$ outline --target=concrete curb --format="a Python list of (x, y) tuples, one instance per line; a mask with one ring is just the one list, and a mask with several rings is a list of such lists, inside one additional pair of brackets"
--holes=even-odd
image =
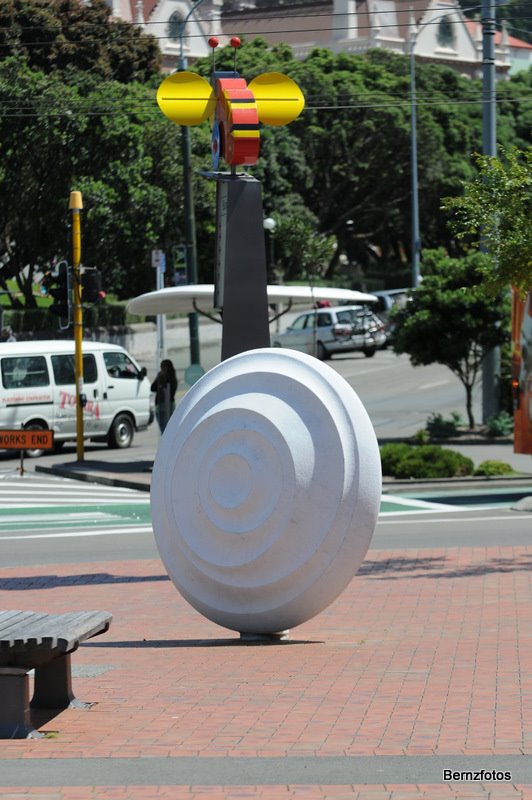
[[(383, 479), (382, 491), (384, 495), (407, 493), (429, 492), (435, 490), (448, 491), (460, 491), (477, 495), (485, 495), (496, 489), (517, 489), (522, 488), (530, 491), (530, 502), (532, 506), (532, 476), (526, 475), (519, 475), (506, 478), (469, 478), (418, 480), (402, 481), (390, 479)], [(93, 469), (81, 467), (76, 464), (71, 467), (63, 465), (55, 466), (46, 466), (36, 465), (34, 471), (77, 480), (150, 492), (151, 470), (146, 470), (141, 473), (133, 474), (129, 477), (122, 477), (111, 473), (103, 467), (101, 472)], [(520, 506), (520, 510), (530, 510)], [(523, 503), (526, 498), (516, 502)]]

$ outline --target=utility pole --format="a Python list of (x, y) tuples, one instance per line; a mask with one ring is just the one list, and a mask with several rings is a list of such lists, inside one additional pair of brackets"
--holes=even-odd
[[(495, 19), (495, 0), (482, 0), (483, 68), (483, 155), (495, 158), (497, 154), (496, 131), (496, 97), (495, 37), (496, 30)], [(500, 348), (494, 348), (484, 356), (482, 371), (482, 411), (484, 424), (491, 417), (497, 415), (500, 409)]]
[(416, 75), (414, 50), (417, 37), (417, 33), (415, 33), (410, 45), (410, 90), (411, 112), (411, 138), (410, 142), (411, 152), (411, 243), (412, 252), (411, 281), (414, 289), (418, 287), (420, 282), (420, 254), (421, 248), (419, 214), (418, 164), (417, 157), (417, 123), (416, 100)]
[(80, 219), (83, 206), (81, 192), (73, 190), (70, 194), (69, 206), (72, 216), (72, 259), (73, 281), (73, 317), (75, 352), (76, 407), (76, 434), (77, 456), (78, 461), (84, 460), (84, 429), (83, 410), (86, 404), (86, 398), (84, 392), (82, 344), (83, 331), (81, 297), (81, 272), (80, 268), (81, 256), (81, 228)]
[[(191, 148), (190, 131), (187, 126), (181, 126), (181, 136), (183, 171), (185, 224), (186, 266), (187, 283), (196, 284), (198, 279), (197, 268), (197, 257), (195, 219), (192, 186)], [(190, 351), (191, 364), (200, 364), (200, 356), (198, 314), (193, 312), (188, 315), (189, 323)], [(184, 71), (187, 67), (187, 62), (184, 52), (184, 39), (185, 27), (188, 21), (203, 0), (197, 0), (179, 26), (180, 51), (179, 64), (179, 70)]]

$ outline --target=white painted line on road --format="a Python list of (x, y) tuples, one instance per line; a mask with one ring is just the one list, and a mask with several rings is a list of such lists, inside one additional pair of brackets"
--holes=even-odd
[(47, 510), (51, 508), (77, 508), (81, 506), (93, 508), (101, 507), (102, 508), (120, 506), (135, 509), (150, 504), (146, 501), (126, 501), (119, 502), (119, 498), (102, 500), (92, 500), (89, 498), (74, 498), (70, 499), (62, 497), (51, 497), (48, 503), (44, 504), (43, 499), (25, 502), (23, 506), (19, 502), (2, 502), (0, 499), (0, 515), (3, 516), (6, 512), (18, 510), (22, 511), (31, 509), (35, 512), (42, 510), (43, 514), (47, 514)]
[[(82, 491), (79, 486), (79, 480), (75, 482), (63, 485), (52, 484), (46, 487), (37, 487), (33, 484), (24, 486), (9, 485), (6, 489), (11, 494), (27, 495), (30, 491), (32, 495), (63, 494), (68, 494), (76, 493), (82, 495), (101, 495), (120, 496), (128, 498), (141, 493), (135, 490), (121, 489), (117, 487), (104, 487), (100, 489), (101, 484), (88, 484), (86, 491)], [(7, 493), (3, 491), (4, 487), (0, 485), (0, 495)]]
[[(381, 502), (397, 505), (403, 505), (412, 508), (435, 510), (456, 510), (456, 506), (451, 504), (426, 501), (419, 499), (387, 494), (383, 494), (381, 497)], [(384, 513), (406, 513), (404, 512), (395, 512), (381, 512)]]
[(95, 530), (78, 532), (71, 532), (47, 534), (25, 534), (18, 536), (4, 536), (0, 535), (0, 542), (5, 541), (12, 541), (59, 538), (74, 538), (99, 536), (120, 535), (138, 533), (152, 533), (152, 526), (137, 526), (129, 528), (119, 528)]
[(366, 370), (361, 370), (354, 373), (350, 373), (343, 375), (344, 379), (347, 380), (357, 378), (362, 375), (375, 373), (378, 369), (364, 369)]
[(431, 389), (440, 386), (449, 384), (452, 381), (448, 380), (444, 380), (440, 381), (427, 384), (422, 385), (418, 387), (418, 390), (422, 390)]
[[(86, 512), (70, 511), (66, 511), (62, 513), (43, 513), (44, 521), (41, 516), (41, 520), (47, 523), (54, 522), (65, 522), (65, 524), (71, 524), (77, 520), (82, 522), (88, 520), (108, 520), (110, 517), (114, 519), (120, 516), (112, 513), (100, 511), (91, 511)], [(35, 514), (18, 514), (0, 513), (0, 526), (15, 523), (35, 523), (36, 519)], [(43, 512), (48, 510), (44, 507)]]
[[(454, 524), (458, 522), (478, 522), (483, 523), (487, 521), (497, 521), (507, 523), (511, 521), (524, 520), (532, 520), (532, 515), (516, 515), (510, 514), (503, 516), (497, 516), (489, 517), (485, 516), (469, 518), (456, 518), (448, 516), (449, 512), (445, 512), (446, 516), (439, 519), (431, 519), (426, 516), (422, 519), (416, 518), (422, 515), (434, 514), (438, 512), (431, 512), (415, 511), (411, 513), (416, 517), (408, 520), (402, 519), (382, 519), (379, 516), (379, 525), (394, 524), (411, 524), (448, 523)], [(403, 516), (408, 512), (397, 512)], [(483, 510), (481, 508), (470, 510)], [(531, 544), (532, 542), (532, 532), (531, 534)]]

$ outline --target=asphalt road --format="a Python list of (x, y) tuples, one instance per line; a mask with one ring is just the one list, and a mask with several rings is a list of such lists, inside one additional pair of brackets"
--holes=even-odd
[[(366, 407), (379, 438), (411, 435), (424, 425), (431, 412), (438, 411), (445, 416), (456, 410), (466, 418), (465, 403), (465, 392), (459, 380), (445, 367), (436, 364), (425, 367), (412, 367), (406, 355), (398, 356), (389, 348), (377, 352), (373, 358), (367, 358), (361, 353), (336, 354), (327, 363), (347, 380), (355, 389)], [(190, 362), (187, 328), (169, 329), (167, 340), (167, 354), (172, 360), (177, 370), (180, 386), (184, 387), (184, 373)], [(213, 323), (202, 323), (200, 327), (201, 365), (206, 371), (220, 362), (220, 337), (221, 327)], [(155, 353), (133, 353), (146, 369), (150, 378), (156, 374)], [(476, 419), (480, 422), (481, 412), (481, 385), (474, 394), (474, 408)], [(292, 312), (282, 319), (282, 331), (297, 314)]]
[[(100, 562), (157, 558), (158, 553), (149, 519), (149, 496), (145, 492), (110, 488), (39, 474), (21, 478), (11, 471), (1, 470), (0, 477), (0, 563), (5, 567)], [(412, 513), (381, 514), (371, 545), (369, 559), (375, 550), (400, 551), (448, 547), (514, 545), (529, 544), (532, 536), (532, 517), (530, 512), (522, 512), (506, 507), (469, 508), (465, 506), (447, 510), (419, 510)], [(490, 498), (482, 497), (479, 501), (487, 502)]]
[[(430, 412), (438, 411), (446, 415), (455, 410), (463, 410), (464, 394), (461, 385), (448, 369), (437, 365), (413, 368), (406, 356), (397, 356), (390, 350), (384, 350), (369, 359), (360, 354), (336, 356), (328, 363), (354, 387), (368, 411), (379, 440), (407, 436), (424, 427)], [(410, 514), (380, 519), (372, 544), (373, 549), (390, 549), (530, 543), (531, 515), (503, 509), (477, 511), (458, 509), (450, 513)], [(84, 535), (77, 531), (54, 539), (44, 530), (21, 533), (0, 542), (0, 562), (5, 566), (75, 562), (84, 563), (103, 560), (150, 558), (158, 555), (151, 531), (112, 532), (99, 535)], [(85, 457), (110, 461), (153, 462), (160, 435), (154, 424), (148, 431), (137, 434), (130, 450), (110, 450), (105, 445), (86, 442)], [(36, 464), (44, 465), (76, 459), (75, 444), (67, 444), (59, 453), (45, 456), (36, 461), (26, 459), (25, 466), (31, 475)], [(0, 472), (16, 474), (19, 466), (18, 454), (5, 451), (0, 454)], [(531, 456), (513, 456), (517, 467), (532, 473)], [(219, 355), (215, 342), (209, 349), (215, 364)], [(495, 457), (489, 447), (481, 458)], [(506, 446), (505, 458), (511, 458), (511, 448)], [(479, 399), (477, 395), (476, 407), (479, 414)]]
[[(370, 417), (379, 441), (410, 436), (425, 426), (428, 418), (434, 411), (449, 416), (452, 411), (459, 411), (465, 419), (465, 395), (462, 385), (449, 369), (436, 364), (425, 367), (412, 367), (407, 356), (397, 356), (390, 349), (376, 352), (374, 357), (369, 359), (358, 353), (336, 356), (327, 363), (351, 384), (361, 399)], [(123, 461), (126, 457), (131, 460), (153, 460), (160, 436), (154, 423), (148, 431), (137, 433), (131, 449), (126, 451), (108, 449), (106, 445), (90, 443), (85, 444), (86, 458), (102, 458), (111, 461)], [(38, 462), (44, 465), (75, 458), (75, 444), (68, 444), (59, 454), (43, 456)], [(532, 457), (506, 453), (503, 460), (511, 457), (510, 464), (520, 471), (532, 473)], [(219, 361), (219, 344), (212, 342), (201, 349), (212, 354), (212, 367)], [(12, 452), (0, 451), (0, 464), (16, 463), (18, 456)], [(475, 413), (478, 421), (481, 417), (481, 390), (479, 386), (475, 396)], [(483, 458), (502, 458), (499, 452), (485, 448), (486, 453)], [(189, 356), (185, 347), (177, 351), (184, 364)], [(180, 367), (179, 393), (186, 391)], [(462, 448), (457, 448), (470, 457), (471, 453)]]
[[(459, 411), (465, 417), (465, 393), (460, 383), (448, 369), (437, 364), (425, 367), (412, 367), (407, 356), (396, 356), (390, 349), (376, 352), (374, 357), (369, 359), (358, 353), (336, 356), (327, 362), (329, 366), (343, 376), (359, 395), (369, 415), (379, 440), (383, 439), (409, 436), (424, 427), (430, 414), (437, 411), (447, 416), (453, 411)], [(158, 442), (157, 426), (153, 424), (148, 431), (137, 434), (130, 452), (131, 459), (153, 458)], [(105, 445), (86, 443), (86, 452), (103, 454), (110, 460), (124, 460), (124, 451), (108, 449)], [(66, 445), (59, 454), (42, 456), (40, 463), (46, 465), (75, 452), (75, 445)], [(16, 461), (18, 456), (7, 451), (0, 451), (0, 465), (6, 461)], [(480, 389), (475, 396), (476, 417), (480, 419)], [(214, 345), (207, 350), (212, 351), (214, 366), (219, 355)], [(182, 379), (178, 389), (185, 391)]]
[[(423, 515), (380, 520), (373, 538), (368, 557), (376, 550), (399, 551), (465, 546), (478, 547), (491, 547), (499, 545), (528, 545), (532, 540), (532, 519), (530, 514), (502, 510), (497, 512), (487, 510), (480, 512), (454, 513), (439, 517)], [(55, 538), (47, 531), (33, 531), (28, 534), (21, 533), (9, 536), (0, 536), (0, 562), (3, 567), (49, 565), (64, 563), (81, 564), (85, 563), (158, 558), (158, 553), (152, 532), (111, 533), (98, 535), (78, 531)]]

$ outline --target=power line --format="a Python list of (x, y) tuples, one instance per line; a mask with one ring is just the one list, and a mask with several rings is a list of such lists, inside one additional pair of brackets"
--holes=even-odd
[[(359, 101), (383, 98), (396, 98), (410, 102), (410, 97), (406, 86), (404, 91), (389, 91), (385, 92), (381, 90), (359, 91), (354, 92)], [(465, 99), (475, 102), (478, 98), (483, 96), (479, 88), (471, 85), (471, 91), (459, 92), (466, 97), (458, 98), (445, 96), (437, 98), (436, 102), (443, 103), (461, 102)], [(306, 107), (312, 104), (331, 106), (329, 99), (322, 98), (318, 95), (310, 95), (306, 94)], [(24, 101), (12, 100), (8, 97), (0, 98), (2, 104), (0, 108), (24, 108)], [(91, 109), (95, 109), (93, 99), (81, 98), (78, 104), (69, 104), (69, 110), (78, 108), (83, 111), (85, 106)], [(418, 90), (415, 97), (422, 102), (434, 101), (434, 90)], [(341, 94), (335, 98), (335, 107), (353, 105), (351, 95)], [(101, 110), (113, 109), (120, 106), (112, 101), (96, 108)], [(33, 98), (26, 103), (30, 108), (34, 108), (39, 103)], [(151, 108), (154, 104), (146, 100), (137, 106)], [(512, 101), (516, 98), (506, 98), (504, 94), (498, 94), (499, 101), (508, 99)], [(45, 105), (53, 105), (46, 101)], [(188, 100), (195, 99), (189, 97)]]
[[(71, 118), (77, 115), (83, 114), (89, 117), (98, 117), (143, 114), (147, 113), (157, 115), (161, 112), (152, 105), (147, 105), (129, 108), (111, 107), (100, 109), (93, 107), (89, 110), (82, 109), (74, 110), (70, 108), (56, 110), (51, 108), (38, 111), (26, 109), (20, 106), (7, 109), (5, 103), (0, 111), (0, 119), (15, 118), (23, 119), (36, 118), (43, 116), (67, 117)], [(337, 111), (369, 109), (377, 110), (381, 109), (398, 108), (410, 109), (411, 101), (406, 98), (397, 102), (365, 102), (338, 104), (307, 104), (303, 112), (314, 111)], [(416, 107), (459, 106), (481, 105), (487, 102), (491, 102), (492, 98), (485, 98), (479, 94), (476, 98), (460, 100), (454, 99), (428, 100), (416, 101)], [(532, 97), (513, 98), (497, 97), (497, 102), (503, 102), (515, 105), (532, 103)]]
[[(343, 18), (350, 14), (338, 12), (287, 13), (287, 8), (283, 7), (275, 10), (276, 14), (267, 14), (255, 13), (247, 15), (241, 15), (225, 12), (228, 21), (234, 22), (259, 21), (271, 21), (273, 15), (278, 18), (300, 19)], [(155, 20), (139, 23), (118, 17), (110, 17), (111, 22), (118, 21), (128, 24), (132, 27), (142, 29), (148, 26), (166, 24)], [(414, 6), (408, 7), (408, 12), (424, 14), (433, 8), (429, 5)], [(448, 7), (449, 14), (456, 13), (464, 13), (471, 10), (471, 8), (464, 9), (460, 6)], [(213, 20), (208, 17), (201, 17), (195, 16), (194, 21), (199, 24), (210, 24)], [(43, 25), (19, 26), (20, 31), (30, 31), (42, 29)], [(95, 22), (83, 22), (84, 26), (91, 27), (109, 24), (106, 20)], [(0, 31), (9, 31), (10, 27), (0, 26)], [(532, 5), (532, 0), (525, 0), (522, 5)], [(473, 7), (480, 11), (482, 7), (480, 2)], [(64, 27), (58, 20), (58, 28), (62, 32)], [(390, 13), (382, 9), (372, 13)], [(307, 29), (300, 29), (293, 32), (306, 32)], [(340, 27), (333, 30), (342, 30), (347, 28)], [(437, 10), (443, 12), (448, 9), (443, 8)], [(529, 19), (529, 17), (520, 17), (520, 19)], [(319, 28), (310, 30), (323, 30)], [(279, 31), (268, 31), (275, 33)], [(368, 15), (372, 12), (366, 12)]]
[[(402, 29), (417, 28), (419, 23), (415, 21), (402, 23), (396, 22), (391, 23), (345, 26), (318, 28), (282, 29), (263, 31), (259, 30), (253, 31), (246, 31), (246, 37), (269, 37), (273, 35), (315, 33), (327, 31), (333, 32), (344, 31), (367, 31), (387, 29)], [(48, 46), (52, 47), (57, 44), (57, 40), (37, 41), (28, 42), (18, 39), (16, 43), (25, 48)], [(60, 42), (61, 46), (99, 41), (95, 35), (77, 39), (68, 39)], [(444, 18), (449, 25), (463, 25), (472, 20), (467, 18), (451, 19)], [(205, 39), (205, 33), (183, 33), (183, 39)], [(165, 40), (170, 38), (168, 34), (159, 36), (149, 32), (149, 36), (156, 40)], [(443, 18), (439, 18), (433, 22), (429, 21), (424, 24), (424, 28), (440, 24)], [(114, 38), (116, 42), (128, 37), (129, 33), (123, 30), (123, 35)], [(152, 25), (168, 25), (169, 21), (144, 23)], [(507, 17), (499, 17), (497, 22), (512, 21)], [(449, 9), (449, 15), (459, 13), (458, 9)], [(0, 43), (0, 47), (12, 47), (11, 43)], [(532, 17), (520, 17), (520, 20), (532, 19)], [(229, 34), (219, 33), (215, 35), (222, 37)], [(138, 23), (130, 23), (131, 27), (136, 27)], [(64, 33), (64, 29), (60, 28), (57, 33)], [(380, 12), (385, 15), (393, 12)], [(0, 28), (0, 31), (10, 29)]]

